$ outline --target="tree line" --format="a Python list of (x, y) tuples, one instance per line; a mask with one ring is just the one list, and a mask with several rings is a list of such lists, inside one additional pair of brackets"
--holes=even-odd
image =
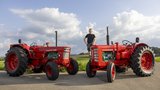
[(152, 49), (153, 49), (156, 56), (160, 56), (160, 48), (156, 47), (152, 47)]

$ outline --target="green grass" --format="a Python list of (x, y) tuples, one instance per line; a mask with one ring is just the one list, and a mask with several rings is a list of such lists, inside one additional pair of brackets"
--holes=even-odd
[(160, 62), (160, 57), (156, 57), (155, 60), (156, 62)]
[(87, 64), (89, 60), (89, 56), (87, 55), (78, 55), (76, 58), (77, 62), (78, 60), (79, 67), (79, 71), (85, 71), (86, 69), (86, 64)]
[(4, 61), (0, 61), (0, 70), (4, 70)]

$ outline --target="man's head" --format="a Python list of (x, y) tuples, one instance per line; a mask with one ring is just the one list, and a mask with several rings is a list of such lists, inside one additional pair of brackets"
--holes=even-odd
[(89, 34), (92, 34), (92, 28), (89, 28)]

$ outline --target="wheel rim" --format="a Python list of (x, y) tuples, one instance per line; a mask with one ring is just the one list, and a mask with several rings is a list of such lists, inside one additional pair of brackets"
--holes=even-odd
[(152, 70), (153, 66), (153, 56), (150, 52), (146, 51), (148, 52), (144, 52), (142, 55), (141, 60), (141, 66), (143, 70), (148, 72)]
[(49, 77), (52, 76), (53, 73), (51, 67), (48, 65), (46, 68), (46, 72)]
[(113, 80), (115, 79), (115, 73), (116, 75), (114, 64), (112, 67), (112, 71), (111, 72)]
[(16, 54), (14, 53), (13, 53), (9, 55), (7, 59), (7, 68), (9, 71), (13, 71), (17, 69), (18, 65), (19, 61), (18, 63), (18, 58)]

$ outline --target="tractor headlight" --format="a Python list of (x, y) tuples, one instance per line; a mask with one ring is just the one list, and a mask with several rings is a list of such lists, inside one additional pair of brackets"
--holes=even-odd
[(63, 59), (69, 59), (69, 53), (68, 52), (64, 52), (63, 55)]
[(63, 55), (63, 59), (69, 59), (69, 58), (70, 54), (69, 56), (70, 50), (70, 48), (65, 48), (64, 51)]

